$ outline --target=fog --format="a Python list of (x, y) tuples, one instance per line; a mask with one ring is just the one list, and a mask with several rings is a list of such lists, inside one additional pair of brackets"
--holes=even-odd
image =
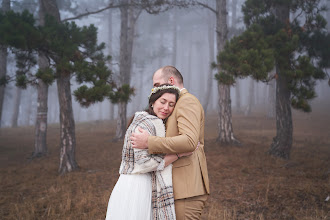
[[(145, 109), (152, 84), (152, 75), (159, 68), (165, 65), (175, 65), (184, 77), (184, 86), (204, 104), (206, 90), (212, 90), (207, 113), (216, 112), (218, 107), (218, 98), (217, 83), (214, 77), (215, 71), (212, 72), (213, 78), (211, 87), (207, 87), (207, 81), (210, 74), (210, 66), (212, 61), (210, 53), (210, 43), (214, 48), (213, 60), (216, 56), (215, 15), (209, 10), (201, 8), (188, 8), (183, 9), (172, 9), (166, 12), (155, 15), (148, 14), (144, 10), (138, 18), (135, 29), (131, 76), (131, 86), (135, 87), (136, 92), (129, 103), (127, 115), (129, 117), (136, 111)], [(105, 42), (107, 47), (104, 53), (113, 56), (109, 66), (117, 79), (119, 70), (120, 13), (119, 9), (110, 9), (98, 14), (87, 16), (75, 21), (79, 26), (93, 24), (98, 28), (99, 42)], [(16, 110), (15, 106), (19, 103), (18, 114), (18, 126), (34, 125), (36, 116), (37, 102), (37, 92), (33, 85), (24, 90), (17, 89), (13, 81), (5, 87), (5, 94), (1, 127), (9, 127), (13, 125), (13, 118)], [(267, 111), (269, 95), (268, 90), (269, 85), (261, 82), (252, 81), (253, 89), (251, 91), (251, 78), (238, 79), (240, 90), (240, 112), (247, 114), (248, 110), (254, 111), (258, 109)], [(84, 109), (73, 99), (74, 116), (76, 122), (116, 119), (117, 111), (117, 106), (112, 107), (108, 99)], [(74, 13), (78, 14), (87, 11), (92, 11), (103, 7), (107, 1), (71, 1), (71, 8), (76, 11), (61, 10), (61, 19), (73, 17)], [(316, 87), (317, 97), (311, 102), (312, 108), (319, 107), (329, 108), (330, 98), (330, 89), (328, 79), (317, 83)], [(49, 87), (48, 114), (48, 123), (59, 123), (59, 112), (56, 83)], [(12, 54), (8, 55), (7, 74), (11, 76), (15, 75), (15, 60)], [(244, 1), (240, 0), (237, 10), (236, 28), (243, 28), (241, 6)], [(233, 112), (237, 109), (237, 91), (234, 85), (231, 89), (231, 97)], [(230, 0), (228, 6), (228, 14), (229, 28), (232, 24)], [(214, 31), (213, 42), (209, 43), (209, 28)], [(78, 86), (72, 78), (72, 92)], [(21, 98), (17, 100), (17, 96), (21, 91)], [(249, 100), (252, 96), (252, 106)], [(31, 4), (36, 1), (30, 0)], [(88, 6), (88, 2), (93, 4)]]

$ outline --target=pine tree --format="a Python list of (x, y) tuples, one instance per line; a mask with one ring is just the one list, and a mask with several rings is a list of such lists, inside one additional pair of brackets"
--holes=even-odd
[[(25, 89), (28, 83), (36, 83), (36, 80), (42, 80), (45, 84), (50, 85), (56, 80), (57, 84), (60, 108), (61, 144), (61, 151), (59, 172), (62, 174), (75, 170), (78, 166), (75, 160), (75, 126), (72, 108), (70, 79), (74, 76), (77, 81), (81, 86), (74, 92), (75, 98), (79, 101), (81, 105), (87, 107), (96, 102), (102, 101), (106, 98), (116, 101), (122, 97), (128, 98), (130, 95), (125, 93), (132, 88), (117, 88), (111, 79), (111, 72), (107, 67), (106, 63), (110, 57), (105, 57), (102, 51), (105, 45), (103, 44), (97, 44), (97, 30), (95, 26), (91, 25), (89, 26), (79, 27), (73, 22), (60, 22), (54, 17), (46, 16), (45, 22), (43, 26), (37, 26), (33, 16), (26, 11), (19, 13), (15, 13), (11, 11), (5, 14), (0, 14), (0, 44), (8, 46), (16, 55), (18, 70), (16, 74), (16, 85)], [(36, 57), (41, 51), (46, 58), (51, 66), (44, 68), (40, 68), (34, 73), (31, 68), (37, 64)]]
[[(311, 105), (307, 102), (316, 96), (315, 89), (316, 80), (321, 80), (325, 78), (324, 68), (330, 67), (330, 53), (328, 49), (330, 46), (330, 37), (326, 29), (326, 21), (320, 13), (326, 9), (320, 5), (320, 0), (305, 0), (301, 1), (295, 0), (287, 1), (279, 0), (275, 1), (269, 0), (247, 0), (243, 7), (244, 21), (248, 29), (239, 36), (233, 38), (230, 42), (226, 44), (225, 49), (218, 57), (218, 65), (221, 65), (223, 70), (219, 75), (219, 79), (226, 84), (233, 84), (236, 77), (243, 78), (249, 76), (259, 81), (267, 82), (274, 78), (276, 79), (276, 115), (277, 133), (270, 148), (270, 154), (279, 157), (289, 159), (292, 145), (292, 134), (293, 130), (292, 123), (291, 107), (307, 112), (311, 112)], [(270, 77), (268, 73), (275, 67), (276, 73)], [(292, 18), (289, 17), (292, 12)]]

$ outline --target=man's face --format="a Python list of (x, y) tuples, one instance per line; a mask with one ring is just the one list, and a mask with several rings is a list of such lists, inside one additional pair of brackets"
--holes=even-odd
[(159, 70), (157, 71), (156, 72), (153, 77), (153, 87), (156, 87), (162, 84), (167, 83), (169, 82), (167, 81), (162, 77), (161, 70)]

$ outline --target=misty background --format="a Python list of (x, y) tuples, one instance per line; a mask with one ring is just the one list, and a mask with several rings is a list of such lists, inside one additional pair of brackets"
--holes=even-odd
[[(147, 98), (152, 87), (152, 75), (159, 68), (166, 65), (173, 65), (181, 72), (184, 78), (184, 84), (188, 91), (196, 96), (204, 106), (207, 113), (215, 112), (218, 108), (218, 95), (217, 82), (214, 78), (215, 71), (210, 70), (211, 63), (216, 59), (215, 15), (210, 10), (200, 7), (191, 7), (189, 8), (174, 8), (168, 11), (153, 15), (143, 11), (137, 20), (135, 27), (130, 85), (135, 88), (135, 95), (128, 104), (127, 117), (133, 115), (135, 111), (142, 110), (147, 106)], [(30, 85), (24, 90), (17, 88), (14, 81), (5, 86), (5, 93), (2, 117), (1, 127), (27, 126), (35, 124), (37, 109), (37, 89)], [(115, 80), (119, 78), (120, 16), (120, 9), (109, 9), (99, 13), (87, 16), (74, 20), (79, 26), (94, 24), (98, 29), (98, 41), (107, 44), (104, 53), (113, 56), (109, 66), (114, 74)], [(247, 78), (238, 80), (237, 84), (231, 88), (231, 105), (234, 113), (240, 113), (248, 115), (252, 112), (257, 111), (271, 116), (269, 106), (269, 101), (275, 94), (268, 92), (270, 85)], [(76, 122), (116, 119), (118, 113), (117, 105), (112, 104), (106, 99), (101, 103), (97, 103), (87, 108), (83, 107), (73, 99), (74, 118)], [(95, 11), (109, 4), (109, 0), (73, 0), (68, 4), (58, 0), (62, 20), (89, 11)], [(244, 30), (241, 8), (244, 2), (243, 0), (229, 0), (227, 4), (228, 16), (229, 38)], [(312, 109), (317, 107), (330, 109), (330, 89), (328, 79), (318, 82), (316, 88), (317, 97), (311, 103)], [(48, 123), (59, 123), (59, 109), (56, 82), (49, 87), (48, 104)], [(14, 11), (20, 11), (27, 9), (37, 17), (38, 5), (37, 0), (13, 1), (11, 6)], [(16, 67), (14, 55), (8, 54), (7, 73), (10, 77), (15, 75)], [(72, 91), (78, 87), (72, 78)], [(330, 18), (329, 11), (325, 16), (329, 24)], [(210, 87), (207, 82), (211, 76), (212, 82)], [(206, 1), (210, 5), (215, 4), (215, 1)], [(211, 90), (211, 96), (206, 95), (207, 90)], [(329, 1), (323, 1), (330, 7)], [(207, 97), (209, 101), (206, 107)], [(236, 2), (236, 6), (232, 4)]]

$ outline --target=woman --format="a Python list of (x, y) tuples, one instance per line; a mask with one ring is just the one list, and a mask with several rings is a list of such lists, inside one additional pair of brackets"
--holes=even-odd
[(164, 123), (173, 110), (180, 93), (178, 88), (169, 84), (164, 84), (157, 87), (153, 88), (149, 96), (149, 105), (146, 111), (136, 113), (126, 132), (122, 154), (122, 160), (119, 172), (121, 174), (114, 188), (110, 197), (106, 216), (106, 220), (137, 220), (166, 219), (171, 220), (176, 219), (175, 214), (172, 181), (172, 163), (178, 159), (178, 157), (190, 155), (192, 153), (185, 153), (178, 155), (150, 155), (147, 150), (132, 149), (130, 139), (130, 135), (134, 132), (138, 132), (137, 126), (149, 131), (150, 135), (165, 137), (165, 128)]

